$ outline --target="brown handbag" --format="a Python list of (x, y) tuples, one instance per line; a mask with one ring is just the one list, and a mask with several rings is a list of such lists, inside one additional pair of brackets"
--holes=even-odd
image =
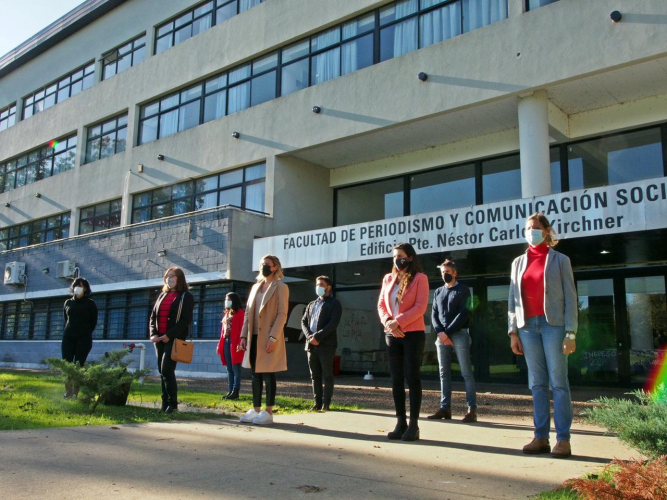
[[(179, 339), (174, 339), (171, 352), (171, 359), (176, 362), (191, 363), (193, 359), (194, 347), (194, 343)], [(182, 297), (179, 306), (176, 322), (177, 324), (180, 319), (182, 307), (184, 301), (184, 297)], [(192, 339), (191, 329), (188, 327), (189, 338)]]

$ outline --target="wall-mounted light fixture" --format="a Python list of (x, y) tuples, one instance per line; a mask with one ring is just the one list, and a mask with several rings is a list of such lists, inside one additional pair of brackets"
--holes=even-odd
[(9, 202), (7, 202), (3, 205), (7, 208), (9, 208), (11, 206)]
[(621, 21), (622, 17), (622, 14), (618, 11), (613, 11), (610, 15), (610, 17), (613, 23), (617, 23)]
[(139, 164), (138, 163), (137, 168), (138, 173), (143, 173), (144, 169), (144, 165), (143, 164)]
[(158, 153), (157, 158), (160, 161), (164, 161), (165, 157), (163, 156), (165, 155), (159, 154)]
[(317, 114), (321, 113), (322, 109), (320, 106), (313, 106), (312, 109), (313, 113)]
[(47, 268), (43, 268), (42, 271), (43, 274), (48, 275), (50, 274), (50, 270), (47, 266)]
[(235, 139), (239, 139), (240, 137), (240, 133), (236, 131), (232, 132), (232, 137)]
[(428, 77), (428, 75), (424, 72), (420, 72), (418, 75), (418, 79), (423, 82), (427, 81)]
[(167, 254), (167, 250), (165, 249), (158, 251), (158, 256), (161, 257), (165, 257)]
[(36, 194), (35, 192), (35, 197), (37, 198), (41, 198), (42, 195), (38, 192)]

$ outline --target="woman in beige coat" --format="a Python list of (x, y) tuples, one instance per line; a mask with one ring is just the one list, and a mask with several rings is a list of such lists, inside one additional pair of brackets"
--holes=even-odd
[[(260, 262), (260, 273), (257, 277), (257, 283), (253, 286), (248, 299), (239, 348), (246, 351), (243, 361), (243, 367), (252, 369), (253, 408), (240, 418), (240, 422), (264, 425), (273, 423), (273, 407), (275, 402), (276, 384), (275, 373), (287, 370), (284, 328), (287, 318), (289, 295), (288, 286), (281, 281), (283, 274), (279, 259), (272, 255), (265, 255)], [(264, 380), (266, 384), (266, 411), (260, 411)]]

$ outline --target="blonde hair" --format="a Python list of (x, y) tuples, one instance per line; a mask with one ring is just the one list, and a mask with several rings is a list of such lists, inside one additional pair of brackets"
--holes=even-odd
[(281, 263), (278, 257), (274, 255), (268, 254), (261, 258), (259, 265), (260, 271), (256, 279), (257, 282), (261, 282), (265, 280), (265, 278), (261, 272), (261, 261), (266, 259), (270, 259), (275, 265), (270, 267), (278, 266), (278, 268), (274, 274), (274, 278), (279, 280), (283, 278), (284, 276)]
[(536, 212), (528, 217), (526, 221), (526, 225), (529, 221), (533, 220), (537, 221), (547, 232), (545, 239), (545, 241), (549, 247), (555, 247), (559, 241), (555, 232), (549, 221), (545, 216), (543, 212)]

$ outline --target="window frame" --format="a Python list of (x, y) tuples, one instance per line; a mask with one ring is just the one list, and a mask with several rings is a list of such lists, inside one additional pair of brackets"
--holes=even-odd
[[(78, 235), (83, 235), (92, 234), (104, 230), (117, 228), (121, 226), (122, 202), (122, 198), (115, 199), (80, 208), (80, 214), (78, 231)], [(99, 216), (105, 216), (106, 214), (111, 220), (111, 216), (118, 216), (118, 225), (111, 225), (111, 221), (106, 227), (98, 228), (96, 222)], [(93, 229), (87, 233), (81, 230), (87, 222), (91, 222)], [(98, 214), (97, 210), (103, 206), (108, 206), (108, 212)], [(83, 217), (86, 210), (93, 210), (93, 215), (89, 217)], [(113, 209), (115, 203), (117, 203), (117, 209)]]
[[(83, 164), (87, 164), (92, 163), (101, 159), (109, 157), (121, 152), (126, 151), (127, 145), (128, 111), (107, 119), (103, 121), (92, 124), (86, 127), (86, 146), (84, 152), (84, 160)], [(115, 137), (113, 147), (113, 153), (102, 158), (101, 138), (112, 133)], [(89, 157), (89, 144), (100, 139), (100, 146), (97, 150), (97, 158), (93, 158)], [(125, 144), (122, 150), (118, 150), (118, 132), (126, 129)], [(115, 121), (115, 126), (111, 129), (104, 132), (104, 126)], [(91, 132), (99, 126), (100, 133), (91, 137)], [(125, 119), (124, 123), (119, 125), (119, 120)]]
[[(145, 32), (130, 40), (104, 53), (100, 59), (101, 63), (102, 81), (109, 79), (145, 60), (146, 56), (145, 52), (147, 47), (146, 38), (147, 34)], [(129, 55), (130, 57), (130, 66), (119, 72), (118, 69), (118, 61)], [(138, 51), (144, 47), (144, 57), (139, 61), (135, 61), (135, 57)], [(112, 75), (106, 76), (107, 68), (112, 65), (116, 66)], [(121, 52), (129, 43), (130, 49), (122, 53)], [(114, 59), (108, 62), (106, 62), (109, 57), (114, 57)]]
[(17, 103), (15, 102), (11, 104), (0, 110), (0, 132), (7, 129), (16, 124), (16, 119)]
[[(13, 250), (30, 246), (57, 241), (69, 238), (71, 215), (69, 211), (38, 219), (35, 219), (25, 223), (12, 226), (3, 227), (0, 231), (0, 251)], [(47, 240), (47, 233), (53, 232), (53, 238)], [(22, 245), (21, 240), (29, 240)], [(40, 241), (33, 241), (37, 238)], [(56, 236), (59, 232), (60, 236)]]

